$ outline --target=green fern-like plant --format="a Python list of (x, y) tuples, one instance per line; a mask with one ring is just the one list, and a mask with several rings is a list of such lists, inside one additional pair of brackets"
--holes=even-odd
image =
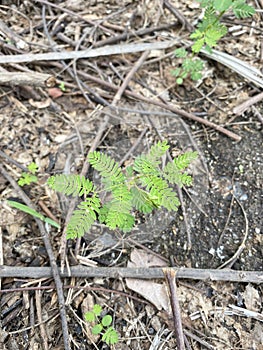
[(28, 172), (23, 172), (20, 177), (18, 181), (18, 185), (22, 187), (25, 185), (29, 185), (32, 183), (36, 183), (38, 180), (37, 176), (34, 174), (36, 174), (38, 170), (38, 165), (37, 167), (36, 163), (33, 162), (29, 164), (27, 168), (28, 170)]
[(119, 339), (119, 336), (116, 330), (111, 326), (112, 322), (112, 316), (108, 315), (101, 316), (102, 311), (102, 307), (100, 305), (96, 304), (95, 304), (92, 310), (85, 313), (85, 320), (93, 325), (91, 330), (92, 334), (96, 335), (100, 334), (101, 336), (101, 340), (105, 342), (108, 345), (112, 345), (118, 343)]
[(203, 8), (205, 9), (202, 21), (198, 23), (197, 27), (193, 33), (191, 33), (190, 37), (193, 41), (191, 48), (192, 53), (188, 54), (186, 50), (182, 48), (180, 48), (175, 51), (175, 56), (178, 58), (183, 58), (181, 65), (171, 72), (176, 78), (177, 84), (182, 84), (185, 79), (189, 77), (193, 80), (197, 80), (202, 77), (203, 63), (200, 59), (196, 58), (196, 55), (204, 48), (211, 53), (213, 47), (217, 46), (219, 40), (227, 34), (227, 27), (221, 23), (222, 16), (228, 11), (232, 11), (237, 18), (244, 18), (252, 16), (255, 12), (255, 9), (251, 6), (246, 4), (246, 0), (198, 0)]
[[(197, 152), (187, 152), (168, 163), (162, 168), (162, 158), (169, 148), (167, 141), (159, 142), (152, 146), (147, 154), (143, 154), (135, 158), (133, 165), (123, 170), (115, 160), (103, 153), (95, 151), (88, 154), (88, 160), (91, 165), (100, 175), (102, 179), (102, 189), (98, 188), (89, 180), (82, 176), (76, 175), (55, 175), (50, 177), (47, 182), (52, 189), (67, 195), (85, 197), (81, 202), (73, 213), (66, 230), (67, 238), (74, 238), (83, 236), (97, 219), (111, 229), (119, 229), (125, 232), (131, 230), (135, 223), (135, 219), (134, 210), (147, 214), (154, 210), (162, 207), (167, 209), (176, 211), (180, 204), (172, 185), (176, 184), (180, 186), (186, 185), (189, 186), (192, 182), (191, 176), (187, 174), (186, 169), (188, 166), (197, 156)], [(100, 196), (101, 191), (106, 192), (108, 200), (103, 202)]]

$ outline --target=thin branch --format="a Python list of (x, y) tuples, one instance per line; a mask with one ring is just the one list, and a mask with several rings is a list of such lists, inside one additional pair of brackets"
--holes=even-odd
[[(170, 104), (163, 103), (152, 99), (147, 98), (139, 94), (133, 92), (126, 89), (124, 93), (127, 96), (145, 102), (149, 104), (155, 105), (166, 110), (168, 110), (187, 119), (193, 120), (197, 122), (212, 128), (216, 130), (237, 141), (241, 140), (240, 136), (226, 129), (221, 126), (207, 120), (194, 115), (183, 110), (177, 108)], [(120, 88), (116, 84), (109, 83), (82, 71), (78, 74), (89, 80), (97, 83), (103, 86), (116, 91)], [(113, 109), (122, 110), (122, 108), (111, 107), (109, 107)]]
[[(110, 278), (126, 278), (149, 279), (163, 279), (164, 276), (162, 268), (129, 268), (107, 267), (89, 267), (81, 265), (69, 267), (69, 271), (62, 271), (59, 268), (59, 273), (61, 278), (71, 277), (94, 278), (94, 277), (103, 278), (105, 277)], [(205, 269), (183, 268), (179, 268), (173, 267), (172, 269), (177, 272), (177, 278), (182, 279), (205, 280), (235, 282), (252, 283), (256, 283), (260, 284), (263, 283), (263, 271), (237, 271), (229, 269), (224, 269), (220, 270), (216, 269)], [(50, 267), (24, 267), (6, 266), (0, 266), (0, 278), (9, 277), (32, 278), (48, 278), (52, 277), (52, 271)]]
[(168, 287), (170, 301), (172, 309), (174, 323), (174, 327), (177, 345), (177, 349), (180, 350), (185, 350), (184, 336), (181, 317), (179, 302), (177, 296), (177, 290), (175, 278), (176, 278), (176, 271), (170, 268), (164, 268), (163, 271)]
[(84, 59), (98, 57), (102, 56), (106, 56), (131, 53), (136, 53), (151, 50), (158, 50), (170, 48), (180, 41), (177, 38), (176, 40), (168, 41), (134, 44), (136, 43), (118, 45), (101, 47), (101, 48), (83, 50), (66, 52), (67, 51), (59, 52), (54, 52), (35, 54), (8, 55), (0, 56), (0, 64), (21, 63), (26, 63), (44, 61), (55, 61), (75, 59)]
[(245, 244), (248, 237), (248, 231), (249, 227), (248, 220), (246, 213), (241, 203), (238, 199), (239, 198), (234, 197), (241, 209), (244, 217), (245, 223), (245, 233), (242, 241), (240, 245), (234, 255), (220, 266), (219, 268), (223, 268), (227, 266), (230, 267), (232, 266), (239, 257), (242, 252), (245, 248)]
[(56, 85), (56, 78), (51, 75), (42, 73), (34, 72), (2, 72), (1, 70), (0, 79), (0, 85), (17, 86), (22, 85), (43, 87), (50, 88)]
[(263, 99), (263, 92), (260, 93), (250, 98), (242, 103), (238, 105), (233, 109), (233, 113), (237, 115), (238, 116), (245, 112), (249, 107), (259, 102)]

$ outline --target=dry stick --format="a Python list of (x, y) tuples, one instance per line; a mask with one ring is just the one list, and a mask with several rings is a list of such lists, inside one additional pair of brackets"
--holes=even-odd
[[(26, 54), (24, 55), (12, 55), (0, 56), (0, 63), (23, 62), (51, 59), (55, 60), (70, 59), (75, 59), (91, 57), (95, 57), (103, 55), (108, 55), (137, 52), (141, 51), (166, 48), (173, 46), (174, 42), (160, 42), (162, 43), (142, 44), (137, 44), (117, 45), (98, 49), (82, 51), (76, 51), (69, 53), (64, 52), (60, 53), (56, 53), (33, 55)], [(196, 116), (195, 115), (176, 108), (171, 105), (161, 103), (144, 97), (135, 93), (126, 90), (125, 95), (147, 102), (173, 112), (185, 118), (190, 119), (205, 125), (214, 129), (237, 141), (241, 140), (240, 136), (224, 128), (209, 121)], [(80, 76), (84, 77), (99, 84), (114, 90), (118, 91), (119, 87), (83, 72), (78, 72)]]
[(125, 32), (121, 34), (99, 41), (93, 44), (94, 49), (95, 48), (100, 47), (107, 45), (111, 45), (117, 42), (124, 41), (128, 39), (130, 39), (134, 37), (137, 38), (140, 36), (142, 36), (153, 33), (154, 32), (161, 31), (167, 29), (174, 28), (172, 27), (178, 26), (178, 22), (173, 22), (173, 23), (162, 25), (155, 27), (139, 29), (139, 30), (132, 32)]
[(148, 129), (148, 127), (145, 127), (141, 132), (139, 136), (136, 140), (135, 142), (129, 150), (122, 159), (118, 162), (119, 166), (123, 165), (123, 164), (133, 153), (137, 148), (141, 142), (145, 134)]
[(25, 172), (29, 172), (28, 168), (27, 168), (7, 155), (7, 154), (0, 150), (0, 156), (8, 160), (8, 162), (12, 163), (13, 164), (17, 167), (21, 169)]
[(237, 115), (238, 116), (245, 112), (249, 107), (259, 102), (263, 99), (263, 92), (260, 93), (247, 100), (241, 104), (237, 106), (233, 109), (233, 113)]
[(205, 341), (201, 339), (201, 338), (196, 335), (185, 329), (184, 330), (185, 335), (186, 335), (199, 343), (205, 347), (210, 350), (216, 350), (216, 349)]
[(255, 106), (252, 106), (252, 110), (254, 114), (263, 125), (263, 117), (261, 113), (259, 111)]
[(240, 245), (234, 255), (229, 259), (221, 265), (220, 264), (219, 268), (223, 268), (226, 266), (230, 267), (233, 265), (240, 255), (245, 248), (245, 243), (247, 239), (248, 235), (248, 225), (249, 227), (247, 216), (245, 211), (240, 201), (235, 197), (234, 197), (241, 209), (245, 220), (245, 233), (242, 241)]
[(0, 85), (10, 85), (12, 86), (25, 85), (43, 87), (50, 88), (56, 85), (56, 79), (52, 75), (35, 72), (22, 73), (20, 72), (2, 72), (1, 70), (0, 79)]
[[(51, 278), (53, 276), (56, 286), (57, 293), (58, 297), (59, 309), (61, 319), (64, 347), (65, 350), (70, 350), (70, 347), (68, 335), (68, 327), (66, 315), (65, 304), (63, 292), (63, 288), (58, 268), (49, 238), (42, 221), (34, 217), (44, 242), (45, 247), (50, 261), (50, 268)], [(4, 177), (8, 180), (17, 193), (27, 206), (35, 210), (37, 209), (33, 204), (30, 199), (5, 170), (3, 166), (0, 163), (0, 171)]]
[[(98, 27), (105, 31), (109, 32), (106, 27), (103, 26), (99, 23), (97, 23), (72, 11), (60, 6), (45, 0), (35, 0), (35, 1), (44, 5), (48, 5), (48, 6), (56, 8), (63, 12), (68, 14), (74, 17), (78, 18), (83, 21), (87, 23), (96, 27)], [(114, 13), (120, 13), (124, 11), (125, 10), (119, 10)], [(101, 22), (103, 21), (98, 21)]]
[[(241, 140), (240, 136), (214, 123), (207, 120), (194, 115), (194, 114), (186, 112), (184, 110), (173, 107), (171, 104), (167, 104), (156, 101), (152, 99), (147, 98), (141, 95), (128, 90), (127, 89), (124, 93), (126, 96), (131, 97), (149, 104), (155, 105), (159, 107), (170, 111), (183, 117), (197, 122), (203, 124), (216, 130), (237, 141)], [(119, 87), (114, 84), (107, 82), (83, 72), (79, 72), (79, 75), (81, 75), (87, 79), (97, 83), (103, 86), (116, 91)]]
[(100, 48), (66, 52), (55, 52), (35, 54), (8, 55), (0, 56), (0, 64), (21, 63), (26, 63), (44, 61), (50, 61), (78, 59), (91, 58), (123, 54), (128, 54), (142, 52), (150, 50), (160, 50), (167, 49), (173, 47), (177, 42), (178, 44), (179, 39), (175, 39), (177, 40), (168, 41), (147, 43), (143, 43), (135, 44), (136, 43), (117, 45), (111, 46), (107, 46)]
[[(153, 33), (159, 31), (172, 28), (176, 26), (178, 26), (178, 22), (175, 22), (163, 25), (162, 25), (155, 27), (140, 29), (134, 32), (127, 32), (125, 29), (125, 32), (121, 34), (102, 40), (93, 43), (93, 48), (96, 48), (101, 47), (106, 45), (110, 45), (133, 38), (134, 37), (138, 38), (138, 37)], [(62, 33), (57, 33), (57, 37), (62, 41), (63, 41), (72, 46), (75, 46), (75, 42), (67, 37)], [(85, 45), (81, 45), (79, 49), (85, 49)]]
[(181, 317), (179, 302), (177, 296), (177, 291), (175, 277), (176, 279), (176, 271), (170, 268), (164, 268), (163, 271), (167, 285), (168, 285), (169, 297), (172, 309), (174, 325), (174, 329), (176, 337), (177, 345), (177, 349), (180, 350), (185, 350), (184, 336), (183, 331)]
[[(164, 277), (162, 268), (131, 268), (109, 267), (91, 267), (80, 265), (70, 267), (70, 271), (62, 271), (59, 269), (60, 276), (64, 278), (68, 277), (99, 278), (125, 278), (148, 279), (163, 279)], [(207, 280), (246, 283), (252, 283), (263, 284), (263, 271), (237, 271), (225, 268), (226, 269), (205, 269), (183, 268), (179, 268), (173, 267), (172, 269), (177, 272), (177, 279)], [(26, 267), (4, 266), (0, 266), (0, 278), (7, 277), (34, 278), (52, 278), (52, 271), (51, 267)]]
[[(0, 225), (0, 266), (4, 264), (3, 253), (3, 241), (2, 232), (2, 228)], [(0, 278), (0, 291), (1, 289), (1, 283), (2, 281), (0, 276)]]
[(44, 350), (48, 350), (49, 348), (47, 341), (48, 337), (47, 336), (46, 328), (43, 322), (42, 316), (41, 297), (41, 292), (40, 290), (36, 290), (35, 294), (36, 308), (37, 315), (38, 319), (38, 323), (40, 324), (40, 332), (43, 343)]
[(194, 26), (172, 5), (170, 3), (168, 0), (164, 0), (163, 5), (182, 23), (184, 29), (185, 26), (186, 28), (189, 32), (192, 32), (194, 30)]

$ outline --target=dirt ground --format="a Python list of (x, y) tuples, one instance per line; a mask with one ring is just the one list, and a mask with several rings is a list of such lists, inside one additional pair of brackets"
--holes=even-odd
[[(236, 107), (261, 92), (261, 88), (230, 69), (211, 59), (205, 59), (205, 76), (197, 82), (186, 81), (184, 85), (178, 86), (171, 72), (180, 62), (173, 56), (174, 49), (181, 46), (189, 35), (188, 24), (195, 25), (202, 11), (196, 1), (86, 1), (80, 0), (51, 2), (38, 0), (25, 1), (2, 1), (0, 7), (0, 34), (1, 56), (12, 55), (68, 52), (102, 47), (106, 53), (110, 46), (163, 42), (177, 40), (173, 46), (166, 49), (151, 50), (140, 64), (120, 99), (115, 97), (118, 89), (146, 51), (111, 55), (104, 54), (89, 59), (27, 61), (2, 64), (1, 71), (18, 72), (31, 71), (53, 75), (58, 82), (54, 88), (7, 84), (0, 86), (0, 154), (1, 164), (10, 177), (17, 181), (25, 167), (33, 161), (39, 166), (39, 183), (22, 187), (26, 194), (44, 214), (64, 224), (72, 199), (56, 194), (44, 184), (50, 175), (61, 173), (80, 173), (84, 162), (91, 147), (107, 153), (126, 166), (134, 156), (147, 151), (151, 145), (161, 139), (169, 140), (171, 156), (175, 156), (187, 150), (197, 150), (200, 156), (189, 169), (194, 179), (193, 186), (182, 191), (183, 206), (175, 213), (157, 211), (147, 216), (137, 215), (135, 228), (129, 233), (114, 232), (97, 223), (80, 241), (67, 241), (66, 264), (103, 267), (151, 266), (171, 266), (204, 269), (225, 269), (248, 271), (263, 271), (262, 191), (263, 175), (262, 144), (262, 101), (255, 103), (239, 115), (234, 113)], [(159, 279), (136, 283), (130, 279), (101, 277), (91, 278), (63, 278), (64, 293), (71, 349), (134, 349), (151, 350), (178, 349), (171, 311), (164, 281)], [(177, 279), (177, 291), (185, 339), (186, 349), (263, 349), (262, 280), (257, 283), (184, 279)], [(0, 349), (64, 349), (56, 289), (52, 278), (20, 278), (12, 276), (0, 279)], [(9, 207), (6, 200), (19, 198), (17, 191), (0, 172), (0, 264), (12, 267), (39, 267), (50, 266), (49, 257), (39, 229), (32, 217)], [(229, 31), (217, 49), (262, 70), (263, 1), (249, 1), (258, 11), (252, 18), (237, 20), (230, 14), (222, 18)], [(105, 312), (112, 315), (114, 327), (119, 333), (119, 342), (111, 348), (92, 334), (90, 325), (85, 322), (84, 315), (95, 303), (100, 304)], [(57, 264), (61, 265), (62, 232), (50, 227), (49, 237)], [(216, 124), (240, 137), (240, 141), (207, 125), (206, 121)], [(203, 119), (204, 123), (182, 115), (181, 110)], [(167, 4), (184, 16), (185, 22), (178, 19)], [(96, 175), (89, 169), (86, 175), (96, 183)]]

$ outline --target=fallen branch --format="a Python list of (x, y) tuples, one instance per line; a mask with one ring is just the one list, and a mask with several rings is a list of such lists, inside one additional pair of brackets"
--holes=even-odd
[(177, 295), (176, 276), (176, 271), (170, 268), (164, 268), (163, 271), (166, 281), (168, 288), (168, 293), (171, 305), (174, 324), (174, 328), (177, 346), (178, 350), (185, 350), (184, 334), (183, 331), (180, 307)]
[(0, 56), (0, 64), (21, 63), (25, 63), (43, 61), (51, 61), (75, 59), (93, 58), (95, 57), (106, 56), (131, 53), (136, 53), (151, 50), (157, 50), (170, 48), (179, 42), (179, 38), (178, 40), (158, 42), (133, 44), (124, 44), (111, 46), (107, 46), (95, 49), (90, 49), (77, 51), (63, 52), (55, 52), (35, 54), (6, 55)]
[(0, 78), (0, 85), (7, 85), (16, 86), (20, 85), (44, 87), (50, 88), (56, 85), (56, 79), (52, 75), (35, 72), (5, 72), (1, 71)]
[[(71, 277), (94, 278), (94, 277), (123, 278), (152, 279), (164, 279), (164, 276), (162, 268), (133, 268), (103, 267), (90, 267), (79, 265), (73, 266), (62, 272), (59, 268), (59, 273), (61, 278)], [(241, 282), (248, 283), (256, 283), (260, 284), (263, 283), (263, 271), (237, 271), (229, 269), (224, 269), (220, 270), (216, 269), (205, 269), (183, 268), (177, 268), (173, 267), (172, 269), (177, 272), (177, 279), (209, 280), (216, 281)], [(27, 278), (48, 278), (52, 277), (52, 271), (50, 267), (24, 267), (8, 266), (2, 265), (0, 268), (0, 278), (14, 277)]]

